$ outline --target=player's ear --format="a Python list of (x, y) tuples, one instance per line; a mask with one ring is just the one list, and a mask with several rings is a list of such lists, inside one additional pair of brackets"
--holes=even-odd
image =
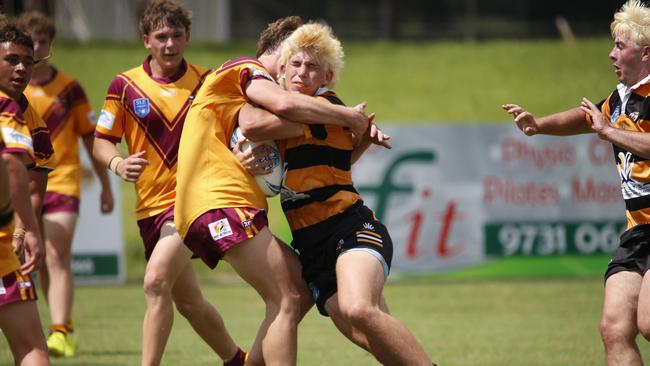
[(642, 60), (645, 61), (650, 61), (650, 45), (646, 45), (642, 47)]
[(325, 86), (330, 85), (331, 82), (333, 78), (333, 72), (332, 70), (328, 70), (326, 73), (325, 78), (325, 85), (322, 86)]
[(148, 34), (144, 34), (146, 35), (143, 35), (143, 43), (145, 48), (150, 49), (150, 47), (151, 47), (149, 42), (150, 40), (150, 38)]

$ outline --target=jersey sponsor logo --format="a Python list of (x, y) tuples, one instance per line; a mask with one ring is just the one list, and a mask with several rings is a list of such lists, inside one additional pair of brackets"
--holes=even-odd
[(176, 89), (161, 89), (160, 91), (160, 95), (163, 96), (176, 96), (177, 94), (177, 93)]
[(616, 121), (619, 116), (621, 112), (621, 108), (620, 105), (616, 107), (616, 108), (612, 114), (610, 119), (610, 123), (611, 125), (615, 125)]
[(150, 111), (150, 103), (148, 98), (139, 98), (133, 100), (133, 106), (135, 114), (139, 117), (142, 118), (148, 115)]
[(2, 127), (2, 136), (6, 145), (14, 144), (19, 145), (26, 147), (29, 151), (33, 153), (34, 149), (33, 145), (33, 141), (31, 137), (21, 133), (13, 128), (7, 127)]
[(366, 222), (362, 225), (364, 229), (369, 230), (374, 230), (374, 228), (372, 224), (368, 222)]
[(107, 111), (102, 109), (100, 113), (99, 120), (98, 118), (97, 124), (101, 127), (108, 130), (112, 130), (113, 128), (114, 123), (115, 119), (115, 115), (114, 115)]
[(33, 286), (31, 281), (24, 279), (24, 281), (19, 282), (19, 288), (22, 289), (22, 290), (31, 288)]
[(35, 89), (31, 89), (31, 97), (41, 97), (45, 96), (45, 93), (43, 89), (39, 88), (33, 88)]
[(251, 73), (253, 77), (261, 77), (271, 80), (269, 81), (274, 81), (274, 79), (267, 73), (255, 67), (251, 66), (250, 69), (251, 69)]
[(209, 230), (212, 237), (215, 241), (234, 234), (232, 230), (227, 219), (223, 217), (223, 219), (218, 220), (209, 224), (208, 225)]

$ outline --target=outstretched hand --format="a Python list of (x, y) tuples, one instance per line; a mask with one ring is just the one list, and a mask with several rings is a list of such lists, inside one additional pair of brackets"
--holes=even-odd
[(525, 135), (530, 136), (534, 135), (539, 133), (539, 127), (536, 120), (532, 114), (520, 106), (515, 104), (505, 104), (501, 106), (506, 112), (513, 115), (514, 121), (517, 126)]
[(391, 136), (385, 133), (373, 122), (375, 117), (375, 113), (371, 113), (368, 118), (370, 124), (370, 128), (368, 128), (366, 135), (370, 142), (377, 145), (382, 146), (388, 149), (393, 149), (389, 142)]
[(611, 128), (608, 122), (603, 115), (599, 108), (587, 98), (583, 97), (581, 101), (580, 109), (584, 112), (590, 115), (592, 122), (591, 126), (592, 130), (599, 134), (600, 137), (603, 137), (607, 129)]
[(354, 135), (359, 136), (363, 136), (368, 129), (370, 122), (369, 117), (365, 114), (366, 102), (363, 102), (351, 108), (354, 111), (348, 121), (349, 122), (349, 126)]

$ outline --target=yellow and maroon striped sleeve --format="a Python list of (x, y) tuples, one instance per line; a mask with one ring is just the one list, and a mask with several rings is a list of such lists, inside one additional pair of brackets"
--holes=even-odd
[(33, 147), (35, 162), (35, 168), (50, 170), (53, 170), (56, 166), (56, 162), (54, 150), (52, 145), (50, 131), (42, 118), (28, 102), (26, 106), (23, 110), (25, 121), (29, 128), (33, 143)]
[(34, 166), (34, 146), (29, 128), (26, 123), (21, 109), (17, 102), (10, 98), (0, 95), (0, 127), (5, 146), (2, 153), (23, 154), (27, 155), (26, 161), (30, 161), (29, 166)]
[(102, 109), (98, 118), (94, 133), (95, 137), (105, 139), (117, 143), (121, 141), (124, 133), (125, 109), (122, 103), (122, 97), (128, 82), (126, 78), (122, 75), (118, 75), (111, 83), (108, 89)]

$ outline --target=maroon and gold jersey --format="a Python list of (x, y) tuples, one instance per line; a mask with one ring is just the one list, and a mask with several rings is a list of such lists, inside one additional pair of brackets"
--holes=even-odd
[[(20, 105), (13, 99), (0, 91), (0, 126), (5, 147), (3, 150), (4, 153), (23, 153), (28, 155), (33, 162), (34, 159), (34, 144), (31, 133), (26, 121)], [(34, 165), (30, 163), (30, 168)]]
[(178, 74), (168, 78), (153, 78), (149, 64), (150, 56), (142, 65), (127, 71), (114, 78), (110, 86), (96, 126), (95, 137), (118, 143), (125, 138), (130, 154), (145, 151), (144, 158), (150, 161), (135, 184), (137, 198), (136, 207), (136, 215), (139, 220), (158, 214), (175, 203), (176, 195), (176, 176), (179, 142), (186, 114), (209, 69), (184, 62)]
[(33, 141), (33, 146), (35, 162), (35, 168), (41, 169), (52, 170), (56, 167), (55, 158), (55, 153), (51, 142), (51, 138), (49, 130), (46, 124), (30, 103), (23, 93), (18, 101), (25, 121), (30, 131), (31, 137)]
[(53, 148), (56, 153), (55, 159), (56, 169), (48, 174), (48, 180), (47, 191), (76, 197), (80, 197), (81, 170), (78, 141), (80, 137), (88, 135), (94, 132), (95, 128), (93, 112), (84, 92), (78, 82), (69, 76), (55, 69), (51, 79), (41, 83), (32, 83), (26, 88), (25, 93), (30, 103), (45, 122), (49, 130)]
[[(282, 206), (289, 225), (292, 231), (308, 228), (346, 210), (362, 198), (353, 187), (351, 168), (351, 159), (353, 147), (352, 134), (348, 128), (333, 125), (311, 124), (309, 127), (311, 136), (304, 136), (287, 139), (281, 142), (281, 150), (284, 154), (284, 159), (286, 170), (281, 196)], [(326, 91), (316, 97), (324, 102), (343, 105), (339, 98), (332, 91)]]
[[(637, 225), (650, 223), (650, 160), (625, 150), (617, 145), (613, 145), (616, 164), (621, 182), (622, 191), (626, 207), (627, 225), (628, 229)], [(650, 109), (645, 101), (650, 94), (650, 83), (646, 83), (633, 90), (625, 104), (624, 108), (618, 88), (599, 104), (599, 106), (604, 116), (613, 127), (638, 132), (650, 133)], [(590, 121), (588, 114), (586, 119)]]
[[(20, 268), (20, 263), (17, 257), (13, 251), (12, 240), (12, 236), (14, 229), (14, 221), (13, 218), (9, 224), (0, 227), (0, 278)], [(0, 154), (6, 151), (6, 147), (1, 134), (0, 135)]]
[(272, 78), (264, 67), (257, 59), (243, 57), (230, 60), (207, 76), (188, 113), (181, 140), (179, 152), (179, 163), (177, 184), (179, 197), (175, 207), (175, 220), (178, 232), (184, 239), (191, 224), (201, 215), (210, 210), (221, 208), (249, 207), (267, 209), (266, 197), (253, 178), (239, 162), (229, 148), (229, 141), (238, 121), (238, 114), (243, 105), (248, 101), (244, 89), (248, 81), (256, 79), (267, 79), (273, 82)]

